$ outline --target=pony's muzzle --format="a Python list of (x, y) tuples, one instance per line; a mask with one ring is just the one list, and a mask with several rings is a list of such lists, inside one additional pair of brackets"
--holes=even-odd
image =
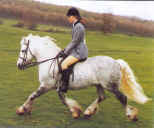
[(22, 64), (17, 64), (18, 69), (23, 70), (25, 69), (25, 66)]

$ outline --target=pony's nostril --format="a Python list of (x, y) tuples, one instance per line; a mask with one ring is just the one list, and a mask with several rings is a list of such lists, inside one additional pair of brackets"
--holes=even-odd
[(138, 121), (138, 118), (136, 116), (133, 120), (134, 122)]
[(20, 69), (21, 70), (23, 66), (20, 64), (17, 65), (18, 69)]
[(16, 66), (19, 68), (22, 66), (19, 64)]

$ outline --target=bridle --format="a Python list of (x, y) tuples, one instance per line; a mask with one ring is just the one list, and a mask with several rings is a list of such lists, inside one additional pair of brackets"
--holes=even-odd
[(35, 57), (32, 52), (29, 46), (30, 44), (30, 42), (29, 39), (27, 44), (23, 44), (26, 45), (26, 49), (21, 51), (23, 53), (24, 53), (23, 57), (19, 56), (19, 58), (23, 60), (20, 68), (23, 70), (31, 67), (36, 66), (51, 60), (53, 61), (50, 66), (51, 69), (52, 64), (56, 62), (57, 60), (59, 66), (59, 59), (60, 57), (58, 53), (55, 57), (43, 60), (44, 61), (38, 61), (40, 62), (35, 61), (27, 63), (26, 63), (28, 52), (29, 51), (32, 57), (35, 58)]
[[(22, 53), (24, 54), (23, 57), (19, 56), (19, 58), (23, 60), (21, 65), (24, 67), (26, 64), (27, 57), (28, 53), (28, 49), (30, 53), (33, 57), (35, 57), (32, 53), (29, 47), (29, 39), (27, 44), (23, 44), (26, 45), (26, 49), (25, 50), (21, 50)], [(25, 41), (25, 40), (24, 39), (24, 41)]]
[[(30, 49), (29, 44), (30, 46), (30, 42), (29, 39), (27, 44), (25, 43), (23, 43), (23, 45), (26, 45), (26, 49), (25, 50), (21, 50), (22, 53), (24, 54), (23, 57), (19, 56), (19, 58), (23, 60), (21, 65), (21, 69), (23, 69), (27, 68), (28, 65), (31, 65), (32, 62), (28, 63), (26, 63), (27, 58), (28, 54), (28, 50), (29, 52), (31, 55), (31, 56), (35, 58), (35, 56), (33, 55), (31, 50)], [(25, 38), (24, 41), (25, 42)]]

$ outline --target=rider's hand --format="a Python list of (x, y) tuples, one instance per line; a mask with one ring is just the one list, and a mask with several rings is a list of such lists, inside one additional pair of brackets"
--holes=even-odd
[(59, 53), (59, 57), (65, 57), (66, 55), (64, 52), (64, 50), (61, 50)]

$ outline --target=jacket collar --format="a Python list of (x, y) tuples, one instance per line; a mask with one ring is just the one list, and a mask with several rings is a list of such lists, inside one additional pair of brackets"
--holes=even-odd
[(74, 24), (73, 22), (73, 27), (76, 27), (74, 26), (80, 22), (81, 21), (77, 20)]

